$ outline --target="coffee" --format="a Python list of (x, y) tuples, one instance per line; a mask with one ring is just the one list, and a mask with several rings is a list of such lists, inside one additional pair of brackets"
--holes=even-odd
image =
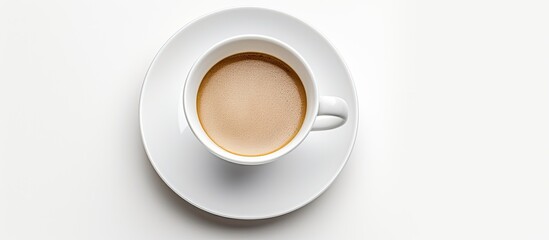
[(261, 53), (247, 52), (230, 56), (216, 63), (205, 75), (198, 89), (197, 102), (197, 109), (198, 117), (203, 129), (212, 141), (225, 150), (238, 155), (249, 156), (259, 156), (269, 154), (283, 147), (292, 140), (299, 131), (304, 121), (307, 106), (305, 89), (297, 73), (288, 65), (274, 56)]

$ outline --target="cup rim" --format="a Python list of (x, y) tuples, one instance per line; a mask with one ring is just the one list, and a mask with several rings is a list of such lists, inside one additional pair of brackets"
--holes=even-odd
[[(286, 43), (272, 37), (256, 34), (243, 34), (225, 39), (215, 44), (203, 53), (193, 64), (188, 72), (183, 89), (183, 107), (186, 121), (194, 136), (213, 154), (227, 161), (244, 165), (258, 165), (271, 162), (292, 151), (300, 145), (307, 136), (311, 130), (319, 108), (317, 87), (312, 70), (308, 64), (298, 52)], [(311, 110), (307, 109), (306, 114), (314, 115), (306, 122), (307, 115), (299, 130), (292, 140), (276, 151), (264, 155), (256, 156), (245, 156), (232, 153), (220, 147), (206, 134), (199, 121), (191, 121), (190, 116), (189, 102), (185, 100), (190, 95), (186, 92), (190, 91), (189, 86), (192, 83), (203, 79), (191, 81), (197, 78), (196, 73), (197, 69), (196, 67), (200, 65), (216, 50), (223, 47), (227, 44), (245, 40), (255, 40), (264, 41), (278, 45), (293, 55), (303, 67), (310, 80), (310, 87), (311, 93), (307, 92), (307, 98), (312, 93), (315, 98), (314, 104), (307, 104), (307, 108), (313, 108)], [(197, 93), (193, 93), (192, 96), (196, 97)], [(195, 113), (196, 119), (198, 119), (197, 113)], [(301, 75), (300, 79), (304, 85)]]

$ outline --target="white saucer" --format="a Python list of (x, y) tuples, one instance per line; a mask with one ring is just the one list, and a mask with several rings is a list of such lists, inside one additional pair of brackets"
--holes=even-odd
[[(323, 36), (303, 22), (289, 15), (272, 10), (257, 8), (238, 8), (213, 13), (188, 24), (171, 37), (158, 53), (151, 65), (143, 84), (139, 110), (142, 139), (149, 158), (154, 168), (166, 184), (181, 197), (193, 205), (210, 213), (225, 217), (239, 219), (260, 219), (274, 217), (288, 213), (301, 207), (312, 201), (328, 188), (345, 165), (353, 147), (357, 130), (358, 118), (357, 99), (354, 84), (345, 65), (335, 50)], [(343, 127), (332, 130), (316, 132), (311, 132), (299, 147), (287, 155), (271, 163), (258, 166), (242, 166), (222, 160), (209, 153), (198, 141), (187, 126), (182, 107), (182, 92), (185, 79), (190, 67), (201, 54), (214, 44), (224, 39), (241, 34), (261, 34), (276, 38), (288, 44), (298, 51), (309, 64), (318, 82), (319, 94), (342, 97), (348, 104), (350, 110), (348, 120)]]

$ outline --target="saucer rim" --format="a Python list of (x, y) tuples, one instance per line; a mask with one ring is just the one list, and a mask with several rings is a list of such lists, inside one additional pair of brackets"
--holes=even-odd
[[(285, 215), (293, 212), (309, 204), (321, 196), (332, 185), (343, 169), (347, 164), (356, 144), (356, 139), (358, 131), (359, 119), (359, 105), (356, 87), (353, 77), (347, 65), (339, 51), (326, 36), (306, 22), (285, 12), (263, 7), (231, 7), (209, 12), (197, 17), (181, 27), (175, 33), (171, 35), (157, 52), (147, 70), (141, 87), (138, 112), (139, 118), (139, 126), (142, 143), (150, 163), (155, 171), (165, 184), (175, 193), (184, 200), (195, 207), (208, 213), (225, 218), (241, 220), (256, 220), (273, 218)], [(192, 201), (181, 193), (174, 187), (166, 179), (156, 165), (150, 153), (143, 129), (143, 98), (151, 69), (155, 66), (159, 55), (165, 51), (167, 45), (171, 43), (175, 37), (188, 27), (205, 18), (210, 17), (232, 11), (240, 11), (238, 10), (259, 11), (265, 11), (275, 13), (302, 23), (304, 25), (321, 36), (330, 46), (338, 57), (338, 61), (342, 64), (349, 77), (350, 83), (352, 87), (355, 101), (355, 106), (353, 110), (356, 114), (356, 122), (354, 125), (352, 140), (344, 160), (333, 176), (322, 188), (317, 194), (311, 197), (292, 208), (272, 214), (261, 216), (255, 216), (251, 215), (245, 216), (237, 216), (212, 210), (198, 204)]]

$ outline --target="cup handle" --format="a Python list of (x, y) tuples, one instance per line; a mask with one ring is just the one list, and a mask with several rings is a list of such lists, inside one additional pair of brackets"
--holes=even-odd
[(349, 112), (347, 103), (342, 99), (338, 97), (330, 96), (321, 96), (319, 99), (319, 110), (312, 128), (312, 131), (316, 131), (333, 129), (342, 126), (346, 121), (348, 117), (348, 112)]

